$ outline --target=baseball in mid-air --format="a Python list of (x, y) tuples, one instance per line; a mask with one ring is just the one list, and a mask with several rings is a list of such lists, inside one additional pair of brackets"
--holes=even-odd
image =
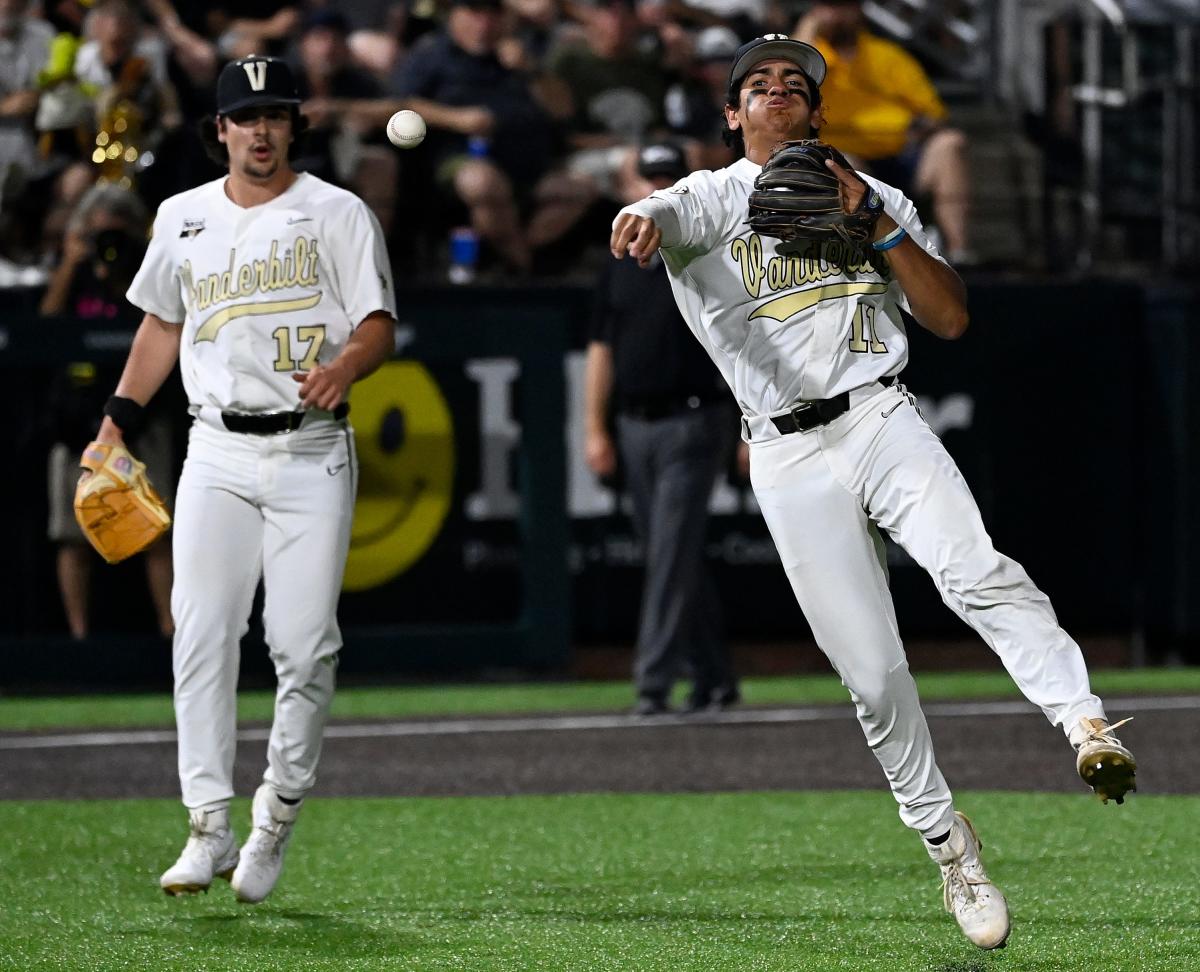
[(387, 124), (387, 135), (392, 144), (400, 148), (407, 149), (416, 147), (422, 142), (426, 134), (426, 125), (424, 119), (417, 112), (405, 109), (398, 111), (392, 115)]

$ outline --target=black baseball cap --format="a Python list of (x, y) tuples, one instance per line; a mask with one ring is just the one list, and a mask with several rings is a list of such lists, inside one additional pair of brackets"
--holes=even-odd
[(276, 105), (297, 106), (301, 103), (294, 77), (288, 63), (278, 58), (258, 56), (250, 56), (229, 63), (222, 70), (217, 81), (217, 114), (224, 115), (249, 107)]
[(654, 142), (639, 148), (637, 160), (637, 170), (642, 177), (666, 176), (678, 179), (686, 175), (691, 171), (681, 147), (671, 142)]
[(827, 69), (826, 62), (819, 50), (809, 44), (792, 39), (788, 35), (776, 33), (756, 38), (742, 45), (734, 55), (729, 78), (729, 87), (732, 92), (739, 81), (757, 64), (769, 60), (782, 59), (793, 63), (818, 86), (824, 82)]

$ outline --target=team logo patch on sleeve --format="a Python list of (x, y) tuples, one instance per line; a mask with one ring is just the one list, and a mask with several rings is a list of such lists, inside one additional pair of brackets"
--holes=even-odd
[(199, 235), (205, 228), (205, 221), (203, 218), (195, 219), (189, 219), (185, 218), (183, 222), (180, 238), (193, 238)]

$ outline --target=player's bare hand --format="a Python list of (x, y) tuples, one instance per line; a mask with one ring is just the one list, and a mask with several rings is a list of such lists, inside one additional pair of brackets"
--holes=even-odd
[(120, 427), (109, 417), (105, 416), (95, 437), (95, 441), (103, 444), (118, 445), (124, 445), (123, 438), (123, 433)]
[(659, 248), (661, 244), (662, 233), (653, 218), (627, 213), (617, 217), (610, 240), (610, 250), (615, 258), (621, 259), (627, 254), (635, 259), (642, 268), (648, 266), (650, 259)]
[[(94, 441), (99, 443), (120, 446), (124, 445), (122, 431), (109, 416), (105, 416), (97, 433)], [(80, 471), (79, 482), (92, 475), (92, 470), (83, 467)]]
[(865, 181), (855, 172), (840, 165), (831, 159), (827, 159), (825, 163), (838, 179), (843, 212), (852, 213), (856, 211), (867, 191), (868, 187)]
[(347, 370), (334, 363), (329, 365), (318, 365), (308, 372), (294, 373), (292, 379), (300, 384), (299, 395), (302, 405), (307, 408), (318, 408), (331, 411), (344, 402), (353, 379)]
[(616, 469), (616, 452), (612, 438), (606, 431), (597, 431), (588, 434), (585, 443), (585, 457), (589, 467), (595, 475), (602, 478), (613, 475)]

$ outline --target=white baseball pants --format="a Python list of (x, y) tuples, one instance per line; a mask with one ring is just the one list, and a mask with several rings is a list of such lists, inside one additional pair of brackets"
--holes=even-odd
[(849, 412), (816, 430), (751, 441), (751, 484), (796, 596), (818, 643), (851, 693), (868, 744), (883, 767), (905, 824), (929, 838), (948, 832), (953, 816), (952, 796), (934, 758), (930, 737), (899, 635), (888, 583), (881, 528), (931, 575), (943, 599), (995, 651), (1024, 695), (1067, 733), (1083, 717), (1104, 717), (1101, 701), (1091, 692), (1081, 649), (1060, 626), (1048, 600), (1019, 564), (996, 551), (985, 529), (977, 505), (955, 463), (901, 387), (877, 385), (854, 394)]
[(197, 419), (190, 431), (188, 453), (178, 487), (173, 535), (174, 699), (178, 733), (178, 765), (184, 805), (193, 809), (228, 803), (233, 794), (239, 643), (246, 630), (259, 577), (264, 581), (263, 624), (278, 683), (265, 779), (284, 798), (301, 798), (313, 787), (341, 642), (336, 612), (350, 535), (358, 470), (351, 428), (337, 421), (308, 421), (298, 431), (277, 435), (235, 434)]

